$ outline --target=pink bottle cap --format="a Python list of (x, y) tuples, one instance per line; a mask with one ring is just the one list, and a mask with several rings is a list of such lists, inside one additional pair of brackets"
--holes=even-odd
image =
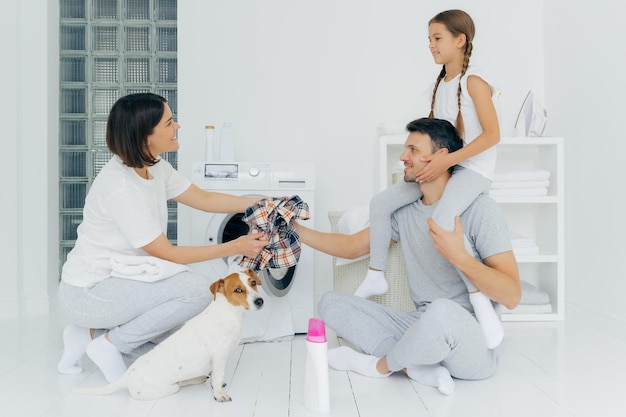
[(310, 318), (309, 320), (307, 337), (306, 340), (310, 342), (317, 343), (323, 343), (327, 342), (325, 329), (325, 325), (323, 320), (318, 318)]

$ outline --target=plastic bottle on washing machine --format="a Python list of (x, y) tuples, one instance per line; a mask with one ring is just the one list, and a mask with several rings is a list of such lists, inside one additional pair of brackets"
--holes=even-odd
[(304, 395), (304, 406), (310, 410), (320, 414), (329, 414), (330, 410), (328, 362), (327, 349), (327, 343), (324, 320), (317, 318), (310, 318), (308, 326), (308, 331), (306, 339), (306, 348), (307, 354), (305, 368)]
[(214, 155), (215, 139), (215, 127), (211, 125), (205, 125), (205, 161), (214, 161), (215, 159)]
[(234, 132), (231, 122), (224, 122), (221, 130), (220, 137), (220, 161), (230, 162), (234, 161)]

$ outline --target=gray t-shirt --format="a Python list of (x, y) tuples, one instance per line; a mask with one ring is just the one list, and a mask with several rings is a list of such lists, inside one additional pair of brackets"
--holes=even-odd
[[(427, 220), (431, 216), (437, 204), (426, 206), (420, 200), (396, 210), (392, 217), (392, 239), (401, 244), (412, 299), (418, 308), (439, 298), (449, 298), (471, 311), (473, 310), (469, 301), (467, 288), (454, 266), (438, 253), (428, 232), (429, 228)], [(512, 250), (507, 223), (502, 210), (494, 200), (483, 194), (476, 199), (460, 217), (464, 232), (474, 250), (474, 257), (482, 261), (487, 257)]]

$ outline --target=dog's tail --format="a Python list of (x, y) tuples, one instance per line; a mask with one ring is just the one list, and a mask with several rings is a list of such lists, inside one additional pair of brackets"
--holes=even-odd
[(108, 385), (100, 387), (94, 388), (74, 388), (69, 391), (73, 394), (98, 395), (108, 395), (113, 393), (122, 388), (126, 387), (127, 383), (127, 377), (125, 373), (123, 376), (116, 381)]

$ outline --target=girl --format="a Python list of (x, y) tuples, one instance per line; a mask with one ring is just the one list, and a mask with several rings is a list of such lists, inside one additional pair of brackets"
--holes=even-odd
[[(83, 372), (76, 362), (86, 353), (99, 368), (110, 383), (125, 373), (126, 365), (164, 339), (182, 324), (205, 309), (211, 300), (208, 278), (189, 270), (185, 264), (239, 254), (255, 258), (269, 242), (260, 233), (243, 236), (229, 242), (211, 246), (173, 246), (167, 238), (167, 200), (172, 199), (193, 208), (210, 212), (231, 213), (243, 212), (261, 198), (235, 196), (201, 190), (178, 172), (166, 161), (160, 158), (160, 153), (178, 151), (177, 131), (180, 127), (173, 118), (170, 108), (163, 97), (148, 92), (121, 97), (111, 108), (106, 127), (106, 144), (114, 156), (102, 169), (94, 181), (85, 200), (83, 220), (77, 230), (78, 238), (63, 267), (58, 293), (60, 307), (71, 323), (64, 330), (64, 351), (57, 368), (60, 373), (71, 374)], [(167, 265), (172, 272), (155, 280), (115, 276), (111, 262), (122, 257), (136, 259), (140, 256), (150, 256)]]
[[(354, 294), (363, 298), (384, 293), (389, 289), (384, 274), (391, 231), (390, 218), (393, 211), (422, 197), (419, 184), (430, 181), (454, 166), (454, 173), (433, 215), (435, 222), (448, 231), (454, 230), (454, 218), (462, 213), (479, 194), (488, 192), (492, 178), (496, 156), (495, 146), (500, 138), (498, 119), (493, 101), (495, 88), (485, 79), (483, 72), (468, 65), (472, 53), (475, 28), (471, 17), (461, 10), (448, 10), (438, 14), (429, 21), (429, 47), (435, 62), (443, 66), (432, 88), (432, 93), (430, 117), (448, 120), (455, 125), (460, 136), (464, 141), (464, 147), (454, 152), (424, 160), (429, 164), (419, 172), (414, 182), (400, 182), (375, 196), (370, 202), (370, 266), (365, 278)], [(469, 296), (490, 348), (496, 347), (502, 341), (503, 329), (489, 299), (483, 294), (459, 271), (468, 288)], [(471, 255), (471, 247), (466, 237), (466, 247)]]

